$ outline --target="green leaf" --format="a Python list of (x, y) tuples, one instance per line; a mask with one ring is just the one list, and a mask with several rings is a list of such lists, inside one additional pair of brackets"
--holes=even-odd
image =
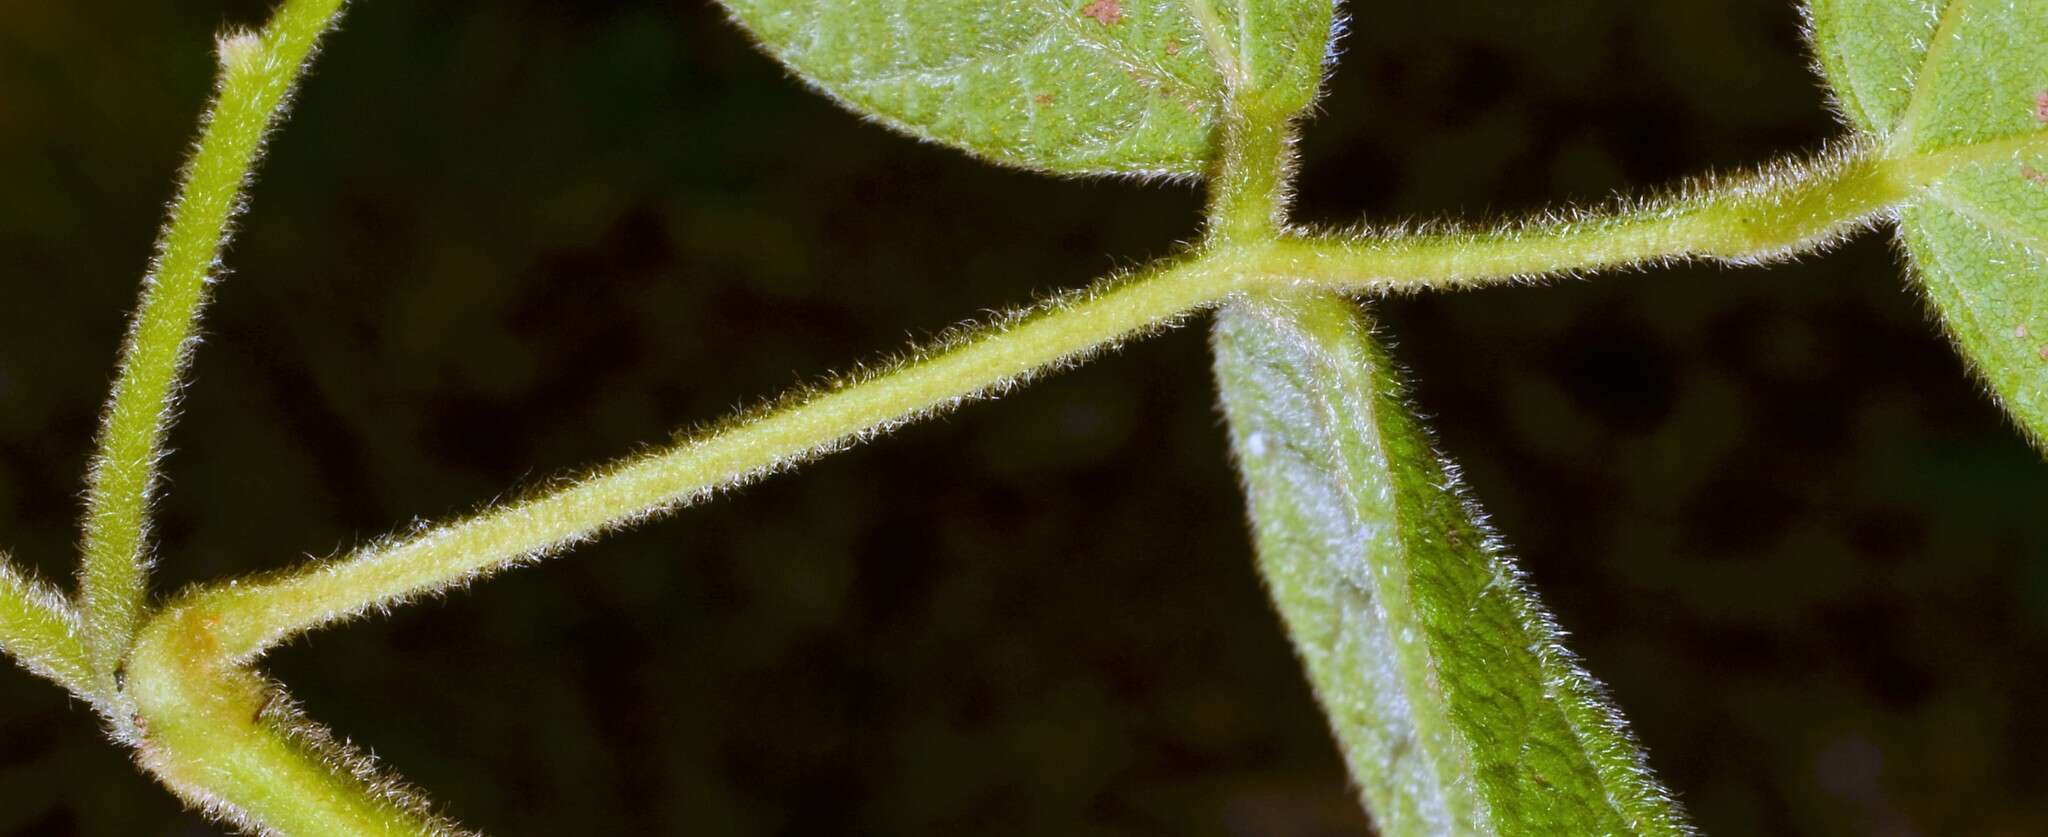
[(1965, 162), (1928, 179), (1931, 185), (1900, 215), (1901, 233), (1915, 271), (1949, 332), (2003, 405), (2038, 444), (2048, 446), (2048, 0), (1816, 0), (1810, 7), (1810, 27), (1823, 70), (1849, 123), (1907, 169), (1935, 154), (1954, 155)]
[(1235, 451), (1251, 504), (1260, 566), (1381, 834), (1682, 834), (1686, 827), (1598, 686), (1560, 644), (1560, 633), (1460, 491), (1453, 467), (1438, 455), (1358, 312), (1342, 297), (1317, 293), (1239, 302), (1221, 311), (1214, 335), (1217, 374)]
[(1252, 92), (1238, 101), (1283, 119), (1311, 101), (1319, 81), (1334, 10), (1332, 0), (721, 0), (736, 19), (796, 74), (855, 111), (914, 136), (966, 150), (997, 162), (1062, 173), (1197, 176), (1206, 173), (1214, 148), (1212, 136), (1233, 105), (1233, 89)]

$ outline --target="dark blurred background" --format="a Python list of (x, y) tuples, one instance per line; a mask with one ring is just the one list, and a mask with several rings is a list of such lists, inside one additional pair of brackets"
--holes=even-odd
[[(1369, 829), (1255, 575), (1197, 322), (1033, 386), (459, 594), (301, 640), (266, 663), (321, 718), (433, 793), (461, 821), (494, 833), (1353, 834)], [(361, 0), (328, 48), (269, 160), (207, 325), (161, 511), (161, 589), (319, 556), (624, 453), (954, 324), (1170, 251), (1197, 230), (1196, 189), (1047, 179), (889, 135), (793, 84), (703, 0)], [(2048, 834), (2048, 779), (2033, 756), (2048, 736), (2048, 470), (1977, 389), (1905, 283), (1883, 234), (1776, 269), (1665, 268), (1578, 283), (1389, 300), (1379, 309), (1451, 454), (1701, 827), (1719, 834)], [(1806, 61), (1791, 0), (1441, 1), (1357, 4), (1342, 63), (1306, 140), (1300, 219), (1329, 223), (1505, 216), (1812, 150), (1837, 131)], [(68, 577), (90, 439), (128, 309), (210, 80), (210, 36), (224, 22), (259, 23), (264, 3), (9, 3), (0, 10), (0, 542), (47, 577)], [(42, 680), (0, 671), (0, 834), (210, 833), (100, 738), (94, 717)]]

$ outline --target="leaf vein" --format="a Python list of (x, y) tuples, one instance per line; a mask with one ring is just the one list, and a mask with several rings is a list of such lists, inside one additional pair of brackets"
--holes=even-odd
[(1968, 222), (1982, 228), (1997, 237), (2005, 238), (2018, 245), (2036, 259), (2048, 259), (2048, 239), (2018, 222), (1946, 185), (1942, 185), (1930, 190), (1931, 198), (1937, 203), (1954, 212)]
[(1946, 45), (1955, 39), (1954, 30), (1962, 19), (1971, 0), (1947, 0), (1940, 13), (1937, 24), (1919, 64), (1909, 82), (1912, 88), (1906, 111), (1893, 135), (1894, 150), (1911, 147), (1931, 98), (1928, 92), (1937, 82), (1942, 61), (1947, 55)]

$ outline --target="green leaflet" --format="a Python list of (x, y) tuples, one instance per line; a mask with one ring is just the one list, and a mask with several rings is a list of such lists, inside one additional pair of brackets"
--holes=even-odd
[(1900, 216), (1902, 236), (1916, 272), (1950, 333), (1998, 398), (2038, 444), (2048, 445), (2048, 0), (1814, 0), (1809, 11), (1815, 47), (1828, 80), (1853, 128), (1879, 142), (1889, 158), (1908, 163), (1923, 155), (1973, 147), (1972, 161), (1942, 175)]
[(1217, 375), (1251, 509), (1262, 570), (1381, 834), (1682, 834), (1688, 830), (1596, 684), (1559, 643), (1559, 633), (1456, 486), (1455, 474), (1403, 402), (1401, 388), (1353, 305), (1337, 295), (1314, 293), (1238, 302), (1221, 311), (1214, 335)]
[(1216, 145), (1212, 136), (1233, 105), (1284, 118), (1312, 100), (1320, 77), (1334, 10), (1332, 0), (721, 0), (734, 17), (791, 70), (848, 107), (913, 136), (957, 147), (999, 162), (1064, 174), (1205, 175)]

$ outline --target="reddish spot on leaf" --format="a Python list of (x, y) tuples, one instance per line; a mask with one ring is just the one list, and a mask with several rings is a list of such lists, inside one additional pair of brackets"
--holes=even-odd
[(2034, 114), (2036, 119), (2041, 122), (2048, 123), (2048, 90), (2042, 90), (2036, 94), (2034, 101)]
[(1093, 18), (1100, 24), (1104, 26), (1114, 25), (1122, 20), (1123, 14), (1118, 0), (1094, 0), (1080, 11), (1083, 16)]
[(2045, 173), (2027, 164), (2022, 164), (2020, 168), (2020, 173), (2023, 178), (2033, 183), (2040, 185), (2048, 186), (2048, 173)]
[(1171, 40), (1165, 45), (1164, 50), (1168, 56), (1177, 56), (1181, 49), (1180, 43), (1176, 40)]
[(2048, 344), (2042, 344), (2037, 351), (2037, 355), (2044, 361), (2048, 361)]
[(1033, 97), (1033, 101), (1040, 106), (1047, 106), (1053, 104), (1054, 98), (1051, 94), (1039, 94)]

